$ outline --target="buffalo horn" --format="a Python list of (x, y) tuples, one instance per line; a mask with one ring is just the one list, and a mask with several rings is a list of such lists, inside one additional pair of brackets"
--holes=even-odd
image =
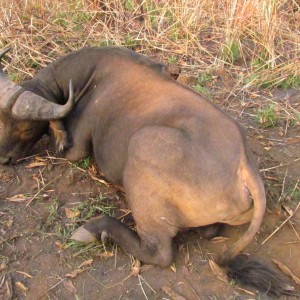
[(75, 104), (75, 100), (73, 87), (72, 80), (70, 80), (69, 85), (69, 98), (65, 105), (61, 105), (51, 102), (44, 98), (29, 91), (24, 91), (18, 98), (12, 108), (12, 114), (16, 119), (37, 120), (49, 120), (60, 119), (64, 117), (71, 111)]

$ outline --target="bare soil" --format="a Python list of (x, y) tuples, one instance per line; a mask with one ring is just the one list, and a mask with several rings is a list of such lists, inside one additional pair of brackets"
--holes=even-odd
[[(163, 269), (152, 266), (143, 265), (137, 275), (134, 259), (115, 245), (94, 245), (92, 249), (81, 248), (68, 240), (73, 229), (84, 223), (83, 217), (89, 213), (96, 216), (101, 210), (113, 205), (115, 215), (122, 218), (127, 224), (135, 225), (127, 211), (125, 197), (117, 188), (104, 183), (105, 179), (100, 174), (95, 175), (103, 182), (95, 181), (93, 161), (87, 166), (75, 165), (61, 159), (56, 159), (56, 154), (50, 151), (53, 147), (49, 138), (45, 136), (33, 150), (33, 156), (13, 166), (0, 166), (0, 299), (79, 299), (83, 300), (104, 299), (219, 299), (272, 299), (265, 295), (259, 295), (252, 289), (243, 290), (233, 282), (227, 283), (217, 278), (210, 268), (208, 261), (217, 257), (224, 247), (239, 238), (248, 226), (233, 227), (225, 226), (221, 233), (226, 239), (207, 241), (201, 235), (201, 230), (193, 229), (179, 234), (175, 240), (179, 250), (174, 264), (171, 268)], [(300, 209), (288, 220), (289, 216), (294, 212), (300, 200), (300, 130), (299, 126), (291, 126), (286, 130), (284, 122), (276, 127), (262, 130), (251, 115), (257, 108), (256, 104), (263, 100), (259, 97), (246, 109), (237, 101), (223, 107), (246, 128), (251, 146), (258, 158), (268, 197), (268, 208), (262, 228), (246, 251), (261, 260), (272, 264), (272, 259), (276, 259), (287, 267), (300, 279)], [(299, 101), (299, 94), (292, 93), (289, 100)], [(91, 203), (87, 208), (78, 208), (83, 203)], [(291, 279), (291, 284), (299, 291), (299, 287)], [(81, 211), (81, 216), (76, 215), (76, 211)], [(282, 297), (282, 299), (294, 299), (291, 297)]]

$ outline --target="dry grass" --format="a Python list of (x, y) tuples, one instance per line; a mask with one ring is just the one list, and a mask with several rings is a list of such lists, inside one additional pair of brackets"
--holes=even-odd
[(236, 74), (237, 88), (245, 90), (257, 86), (267, 87), (272, 86), (287, 87), (300, 86), (300, 37), (299, 33), (300, 13), (300, 4), (298, 0), (234, 0), (230, 1), (190, 0), (75, 0), (65, 1), (35, 0), (27, 1), (11, 0), (7, 1), (1, 0), (0, 17), (0, 48), (13, 46), (9, 68), (12, 79), (17, 81), (32, 75), (35, 69), (39, 69), (62, 54), (82, 47), (94, 45), (125, 45), (145, 54), (154, 53), (160, 55), (167, 61), (178, 62), (186, 68), (192, 70), (206, 70), (228, 68)]

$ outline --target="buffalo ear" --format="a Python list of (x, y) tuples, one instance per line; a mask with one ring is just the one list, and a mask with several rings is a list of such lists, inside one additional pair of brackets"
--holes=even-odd
[(51, 120), (60, 119), (66, 116), (73, 108), (75, 104), (75, 100), (72, 82), (70, 79), (69, 88), (69, 97), (67, 103), (63, 105), (61, 105), (51, 102), (44, 98), (32, 92), (28, 91), (24, 91), (18, 98), (15, 102), (12, 108), (12, 114), (14, 118), (22, 120), (36, 120), (40, 121), (45, 120)]

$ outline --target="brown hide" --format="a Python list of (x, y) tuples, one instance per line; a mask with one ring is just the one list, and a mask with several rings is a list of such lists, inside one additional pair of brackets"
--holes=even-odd
[[(171, 79), (167, 68), (129, 50), (115, 47), (89, 48), (74, 52), (60, 59), (39, 73), (32, 81), (25, 83), (23, 87), (57, 103), (63, 104), (66, 100), (69, 78), (74, 82), (77, 105), (65, 118), (57, 123), (52, 121), (50, 125), (57, 135), (65, 138), (64, 127), (69, 135), (73, 145), (65, 152), (66, 159), (77, 160), (85, 157), (93, 151), (97, 164), (108, 179), (123, 188), (137, 226), (137, 233), (116, 219), (106, 216), (95, 218), (75, 231), (72, 238), (84, 242), (109, 238), (118, 244), (132, 255), (145, 262), (163, 266), (171, 265), (174, 257), (172, 239), (178, 231), (187, 228), (222, 223), (237, 225), (250, 222), (248, 230), (222, 257), (222, 263), (235, 269), (236, 256), (253, 239), (261, 224), (264, 214), (266, 201), (264, 189), (256, 164), (248, 147), (243, 131), (237, 123), (203, 96)], [(265, 283), (257, 288), (277, 294), (283, 293), (284, 288), (273, 271), (259, 272), (264, 268), (242, 263), (246, 271), (258, 282)], [(249, 268), (256, 269), (250, 272)]]
[[(74, 114), (80, 114), (81, 122), (72, 128), (72, 112), (67, 122), (72, 133), (73, 146), (65, 155), (73, 161), (83, 157), (91, 150), (87, 145), (92, 145), (97, 163), (109, 180), (124, 187), (128, 202), (138, 227), (138, 233), (146, 243), (155, 248), (163, 245), (163, 239), (169, 245), (163, 248), (169, 253), (172, 239), (178, 231), (184, 228), (203, 226), (220, 222), (236, 225), (254, 220), (247, 234), (229, 254), (234, 255), (247, 245), (254, 236), (260, 225), (265, 207), (265, 199), (264, 190), (256, 167), (246, 143), (243, 132), (237, 123), (202, 96), (171, 79), (165, 74), (144, 64), (140, 64), (129, 58), (118, 55), (108, 55), (105, 65), (95, 71), (105, 78), (94, 91), (91, 99), (82, 111), (80, 104), (74, 109)], [(164, 265), (170, 262), (170, 254), (159, 253), (155, 259), (146, 260), (141, 253), (133, 253), (146, 262)], [(253, 194), (256, 208), (253, 219), (253, 204), (249, 197), (248, 188)], [(93, 117), (94, 123), (88, 122)], [(161, 259), (160, 255), (164, 256), (165, 261)]]

